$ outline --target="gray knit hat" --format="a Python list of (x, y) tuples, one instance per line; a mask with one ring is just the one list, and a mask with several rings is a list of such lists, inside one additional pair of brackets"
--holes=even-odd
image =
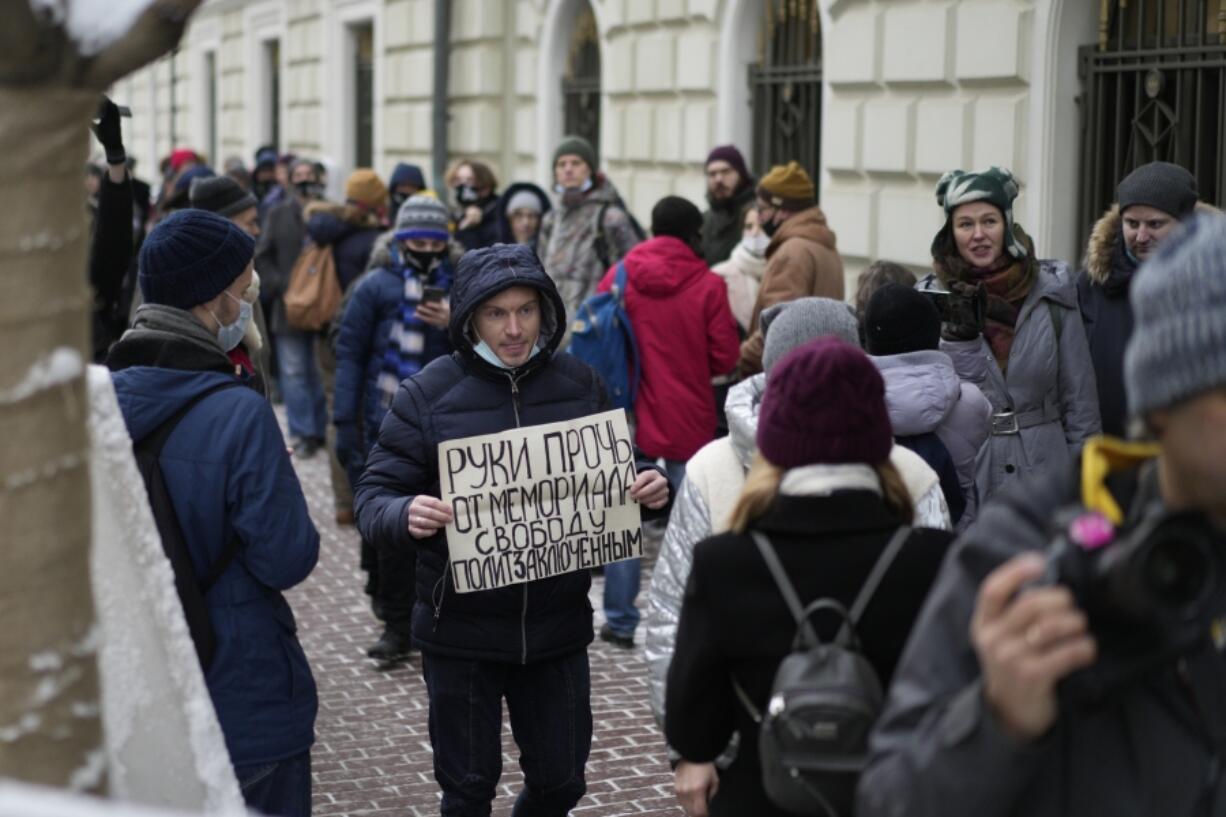
[(820, 297), (808, 297), (777, 304), (762, 311), (760, 318), (760, 323), (765, 336), (762, 363), (768, 378), (774, 365), (792, 350), (808, 342), (824, 336), (834, 336), (856, 347), (860, 347), (858, 323), (850, 306), (841, 301)]
[(1136, 325), (1125, 353), (1125, 383), (1131, 415), (1138, 417), (1226, 385), (1226, 218), (1219, 214), (1201, 214), (1190, 219), (1182, 230), (1160, 245), (1156, 254), (1142, 264), (1131, 286), (1130, 298)]
[(1014, 230), (1013, 204), (1019, 192), (1019, 187), (1012, 173), (1007, 169), (994, 166), (983, 172), (968, 172), (960, 170), (952, 170), (945, 173), (938, 182), (935, 193), (938, 202), (946, 212), (947, 226), (956, 208), (964, 204), (981, 201), (994, 205), (1001, 211), (1005, 222), (1006, 251), (1017, 260), (1027, 256), (1027, 249), (1017, 237)]
[(1186, 169), (1178, 165), (1165, 162), (1152, 162), (1137, 168), (1120, 182), (1118, 189), (1119, 206), (1121, 214), (1131, 206), (1142, 205), (1153, 207), (1179, 220), (1193, 211), (1198, 199), (1197, 183), (1194, 176)]
[(213, 176), (194, 179), (191, 183), (189, 191), (190, 202), (192, 207), (216, 213), (223, 217), (228, 218), (258, 205), (257, 199), (230, 176)]
[(577, 135), (569, 135), (562, 138), (554, 154), (553, 163), (555, 167), (561, 157), (568, 155), (579, 156), (588, 166), (594, 175), (598, 168), (598, 161), (595, 149), (587, 139)]
[(396, 218), (394, 236), (397, 240), (426, 239), (445, 241), (450, 240), (450, 215), (445, 205), (432, 196), (414, 195), (402, 204)]

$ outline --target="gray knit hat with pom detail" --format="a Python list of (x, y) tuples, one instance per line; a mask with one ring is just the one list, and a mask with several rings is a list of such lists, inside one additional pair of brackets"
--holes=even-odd
[(956, 208), (964, 204), (981, 201), (994, 205), (1002, 212), (1005, 222), (1006, 251), (1014, 258), (1023, 259), (1027, 254), (1026, 248), (1017, 238), (1014, 231), (1013, 204), (1019, 192), (1019, 187), (1012, 173), (1007, 169), (994, 166), (983, 172), (968, 172), (960, 170), (952, 170), (945, 173), (938, 182), (935, 192), (938, 204), (945, 210), (948, 222)]
[(1136, 325), (1125, 353), (1125, 385), (1131, 414), (1136, 418), (1154, 410), (1167, 408), (1214, 389), (1226, 387), (1226, 215), (1203, 213), (1190, 218), (1183, 229), (1163, 242), (1155, 255), (1142, 264), (1132, 282), (1130, 297)]

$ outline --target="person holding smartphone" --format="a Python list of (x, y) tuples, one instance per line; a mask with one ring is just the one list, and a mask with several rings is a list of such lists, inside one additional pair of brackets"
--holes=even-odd
[[(428, 196), (412, 196), (400, 207), (393, 230), (380, 238), (372, 252), (367, 273), (356, 283), (343, 311), (336, 346), (337, 365), (334, 410), (338, 456), (355, 488), (368, 452), (401, 381), (421, 370), (433, 360), (451, 353), (447, 331), (450, 315), (449, 295), (453, 274), (447, 252), (451, 238), (449, 213), (442, 203)], [(377, 553), (364, 541), (362, 564), (370, 572), (367, 588), (386, 627), (378, 641), (367, 651), (369, 656), (389, 664), (403, 659), (409, 653), (415, 567), (414, 553)]]

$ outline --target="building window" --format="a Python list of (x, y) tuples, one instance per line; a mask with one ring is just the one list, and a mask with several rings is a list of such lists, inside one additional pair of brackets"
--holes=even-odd
[(205, 106), (206, 148), (208, 161), (215, 164), (219, 164), (218, 155), (218, 86), (216, 52), (210, 51), (204, 54), (203, 68), (205, 75)]
[(601, 66), (598, 31), (593, 11), (588, 2), (583, 2), (577, 13), (574, 30), (571, 37), (562, 87), (564, 110), (564, 126), (566, 134), (576, 134), (586, 138), (600, 155)]
[(1115, 200), (1118, 181), (1142, 164), (1160, 160), (1179, 164), (1195, 174), (1201, 199), (1221, 204), (1226, 193), (1226, 110), (1226, 4), (1204, 0), (1151, 0), (1146, 1), (1104, 0), (1100, 16), (1098, 44), (1083, 47), (1080, 61), (1085, 90), (1079, 101), (1083, 119), (1081, 214), (1082, 245), (1093, 224)]
[(281, 105), (280, 40), (272, 39), (263, 42), (264, 79), (265, 77), (264, 99), (268, 102), (265, 114), (265, 143), (275, 146), (277, 150), (281, 151)]
[(816, 184), (819, 179), (821, 108), (822, 94), (822, 46), (818, 0), (791, 0), (785, 3), (767, 0), (759, 38), (758, 59), (748, 70), (753, 112), (753, 162), (759, 173), (774, 165), (796, 160), (805, 168)]
[(353, 71), (354, 115), (353, 119), (354, 167), (372, 167), (374, 162), (373, 149), (374, 117), (374, 59), (373, 26), (369, 22), (353, 26), (350, 30), (353, 44)]

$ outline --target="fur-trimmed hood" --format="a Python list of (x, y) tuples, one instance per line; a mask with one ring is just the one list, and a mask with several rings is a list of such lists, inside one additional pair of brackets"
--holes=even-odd
[[(1122, 217), (1118, 204), (1113, 204), (1096, 223), (1088, 240), (1083, 263), (1087, 277), (1095, 284), (1102, 285), (1106, 283), (1114, 267), (1117, 246), (1122, 240)], [(1221, 210), (1205, 202), (1197, 202), (1196, 211), (1222, 214)]]

